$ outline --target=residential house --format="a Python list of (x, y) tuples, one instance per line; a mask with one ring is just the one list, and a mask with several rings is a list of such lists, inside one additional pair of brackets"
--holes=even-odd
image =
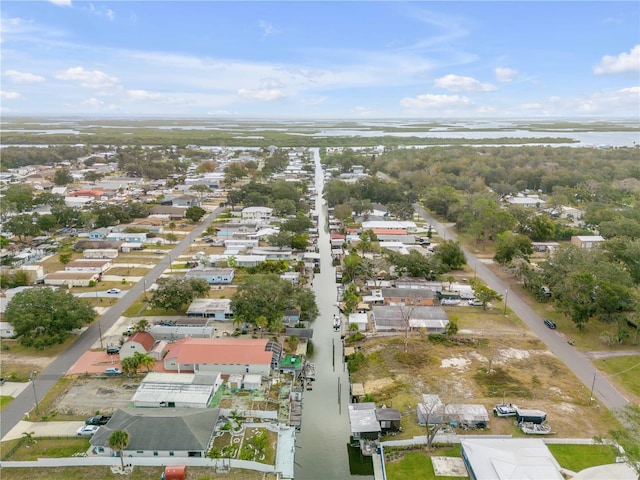
[(196, 278), (203, 279), (212, 285), (230, 285), (233, 281), (235, 270), (232, 268), (220, 268), (199, 266), (188, 271), (185, 275), (185, 279)]
[(272, 218), (272, 213), (273, 209), (268, 207), (254, 206), (244, 208), (241, 212), (241, 218), (244, 220), (262, 220), (260, 221), (269, 220)]
[(422, 425), (435, 425), (443, 422), (453, 426), (458, 426), (466, 428), (478, 428), (483, 429), (488, 427), (489, 421), (489, 414), (483, 404), (449, 404), (443, 403), (438, 395), (430, 394), (423, 394), (423, 402), (418, 404), (416, 408), (418, 423)]
[(210, 255), (209, 258), (211, 264), (218, 264), (218, 262), (222, 262), (228, 264), (232, 264), (238, 267), (253, 267), (265, 262), (267, 258), (263, 255), (251, 255), (229, 254), (223, 255)]
[(300, 321), (300, 311), (296, 310), (284, 310), (283, 315), (282, 322), (284, 326), (293, 326), (297, 325)]
[(107, 249), (86, 249), (82, 251), (84, 259), (113, 259), (117, 257), (119, 252), (118, 253), (118, 249), (105, 248)]
[(358, 332), (362, 332), (366, 331), (368, 324), (368, 315), (365, 313), (350, 313), (348, 319), (348, 325), (354, 324), (358, 326)]
[(405, 329), (407, 321), (410, 329), (425, 329), (427, 333), (445, 333), (449, 322), (447, 314), (442, 307), (426, 306), (386, 306), (373, 305), (371, 314), (376, 331), (401, 331)]
[[(565, 478), (562, 472), (562, 468), (546, 445), (541, 439), (523, 438), (488, 438), (474, 437), (461, 440), (462, 457), (471, 479), (494, 480), (521, 479), (527, 478), (551, 480), (561, 480)], [(621, 478), (612, 476), (609, 478)]]
[(182, 220), (185, 218), (185, 214), (186, 208), (170, 206), (168, 205), (157, 205), (151, 208), (149, 216), (168, 220)]
[(138, 233), (112, 232), (107, 235), (107, 240), (114, 241), (120, 241), (128, 243), (133, 243), (140, 244), (144, 243), (147, 239), (147, 233)]
[(172, 198), (170, 201), (171, 206), (177, 207), (181, 207), (186, 208), (194, 206), (198, 206), (200, 202), (196, 196), (190, 195), (181, 195), (177, 197)]
[(89, 272), (58, 271), (45, 275), (44, 280), (44, 285), (61, 286), (70, 288), (73, 287), (88, 287), (99, 278), (99, 273)]
[(517, 194), (519, 195), (506, 197), (506, 202), (511, 205), (515, 205), (520, 206), (527, 208), (544, 208), (546, 204), (546, 201), (542, 199), (536, 194)]
[(362, 222), (362, 231), (368, 230), (372, 230), (375, 235), (405, 235), (417, 233), (418, 230), (415, 222), (409, 221), (377, 221), (374, 220), (370, 221), (366, 221)]
[(0, 338), (12, 338), (16, 336), (15, 330), (12, 324), (11, 323), (2, 321), (1, 323), (0, 321)]
[(374, 402), (364, 402), (362, 403), (354, 403), (348, 404), (348, 413), (351, 432), (351, 436), (353, 440), (359, 442), (362, 453), (369, 456), (373, 453), (374, 445), (372, 442), (377, 441), (382, 431), (379, 421), (376, 416), (376, 406)]
[(282, 260), (287, 261), (291, 260), (292, 256), (292, 248), (266, 247), (258, 247), (256, 246), (252, 248), (251, 253), (255, 255), (264, 255), (268, 261), (278, 261)]
[(110, 259), (100, 259), (94, 260), (83, 259), (79, 260), (75, 260), (69, 263), (64, 266), (64, 271), (71, 272), (90, 272), (100, 274), (102, 274), (111, 268), (112, 264)]
[(435, 304), (436, 293), (430, 289), (389, 288), (381, 289), (381, 294), (384, 299), (384, 305), (404, 305), (427, 306), (434, 306)]
[(428, 289), (434, 292), (442, 292), (442, 282), (433, 281), (429, 281), (423, 278), (411, 277), (401, 277), (393, 280), (393, 286), (397, 288), (404, 289)]
[(571, 244), (576, 246), (580, 248), (590, 249), (601, 245), (605, 241), (604, 237), (598, 235), (588, 236), (578, 235), (580, 236), (571, 236)]
[[(225, 248), (230, 249), (243, 249), (251, 247), (259, 247), (259, 239), (233, 239), (228, 239), (224, 240), (224, 244)], [(266, 260), (266, 254), (265, 257)]]
[(294, 285), (298, 285), (300, 281), (300, 273), (296, 271), (291, 271), (289, 272), (285, 272), (281, 274), (280, 273), (280, 278), (284, 280), (286, 280), (290, 282)]
[(190, 372), (198, 373), (203, 372), (220, 371), (223, 375), (234, 374), (257, 374), (269, 377), (273, 368), (277, 368), (281, 351), (281, 346), (267, 339), (236, 338), (228, 337), (207, 339), (186, 338), (178, 341), (171, 345), (164, 361), (164, 368), (169, 371)]
[(152, 350), (156, 342), (153, 336), (147, 332), (136, 332), (127, 338), (120, 349), (119, 355), (121, 361), (127, 358), (133, 357), (136, 352), (143, 354), (149, 354)]
[(125, 457), (204, 457), (209, 449), (215, 434), (215, 428), (219, 415), (219, 409), (205, 408), (128, 408), (116, 410), (107, 425), (101, 426), (91, 438), (90, 442), (96, 453), (112, 457), (118, 454), (109, 447), (109, 438), (114, 431), (123, 430), (129, 433), (129, 442), (123, 451)]
[(218, 321), (233, 321), (233, 313), (230, 307), (231, 303), (231, 299), (212, 299), (206, 298), (204, 299), (194, 299), (189, 306), (186, 312), (186, 317), (198, 317), (210, 319)]
[(106, 240), (107, 236), (110, 232), (111, 230), (108, 228), (103, 228), (105, 227), (96, 229), (89, 233), (89, 239), (92, 240)]

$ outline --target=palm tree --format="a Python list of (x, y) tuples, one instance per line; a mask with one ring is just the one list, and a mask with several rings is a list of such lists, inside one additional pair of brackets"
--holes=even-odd
[(122, 470), (124, 470), (124, 459), (123, 450), (129, 445), (130, 437), (128, 432), (124, 430), (115, 430), (109, 437), (109, 447), (113, 450), (115, 450), (119, 452), (121, 460)]
[(34, 432), (23, 432), (23, 434), (22, 434), (26, 441), (28, 447), (31, 443), (35, 443), (35, 441), (33, 435), (36, 433)]
[(137, 333), (138, 332), (146, 332), (150, 327), (151, 326), (149, 321), (143, 318), (134, 324), (133, 331)]
[(152, 356), (138, 352), (135, 352), (133, 358), (139, 368), (144, 366), (147, 370), (149, 372), (152, 370), (155, 364), (155, 360)]

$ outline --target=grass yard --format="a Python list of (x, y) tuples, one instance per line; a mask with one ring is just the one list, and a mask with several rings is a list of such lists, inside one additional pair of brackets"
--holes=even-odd
[[(41, 458), (53, 458), (70, 457), (75, 453), (79, 453), (86, 452), (90, 447), (89, 439), (85, 438), (75, 438), (38, 439), (29, 444), (25, 441), (9, 458), (3, 459), (10, 461), (32, 461)], [(5, 472), (3, 471), (3, 479)]]
[(638, 401), (640, 398), (640, 355), (628, 356), (613, 357), (594, 361), (595, 366), (606, 373), (608, 379), (614, 383), (618, 384), (627, 391), (635, 396)]
[(548, 444), (547, 446), (562, 467), (575, 472), (578, 472), (586, 468), (613, 463), (615, 463), (616, 455), (614, 448), (608, 445), (577, 445), (555, 444)]
[[(2, 480), (23, 480), (27, 478), (31, 480), (49, 480), (53, 479), (76, 480), (111, 480), (123, 478), (130, 480), (140, 480), (159, 479), (165, 467), (135, 467), (131, 475), (125, 477), (111, 472), (110, 467), (96, 466), (90, 467), (77, 467), (27, 468), (2, 468), (1, 475)], [(187, 480), (227, 480), (231, 478), (235, 480), (264, 480), (264, 474), (254, 471), (233, 469), (230, 473), (215, 473), (215, 469), (204, 467), (189, 467), (187, 469)]]
[(3, 395), (4, 396), (0, 396), (0, 411), (14, 399), (14, 397)]
[(431, 455), (440, 456), (460, 456), (460, 450), (457, 446), (457, 453), (455, 449), (450, 449), (443, 451), (438, 450), (430, 453), (423, 450), (418, 451), (395, 452), (389, 456), (385, 450), (385, 456), (391, 459), (385, 459), (386, 472), (388, 480), (413, 480), (417, 479), (426, 480), (459, 480), (464, 477), (436, 476), (433, 469)]

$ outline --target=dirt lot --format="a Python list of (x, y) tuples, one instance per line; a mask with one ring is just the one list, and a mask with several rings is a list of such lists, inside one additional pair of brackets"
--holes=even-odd
[(99, 412), (103, 414), (110, 414), (119, 408), (129, 408), (132, 397), (139, 385), (141, 378), (111, 378), (77, 377), (71, 381), (52, 407), (58, 414), (67, 416), (90, 416)]
[[(505, 400), (524, 408), (540, 409), (547, 412), (549, 423), (558, 436), (590, 438), (597, 435), (604, 435), (616, 425), (614, 418), (607, 410), (589, 404), (589, 391), (557, 358), (547, 351), (539, 340), (525, 337), (495, 338), (463, 336), (439, 342), (430, 341), (427, 337), (414, 336), (410, 339), (408, 352), (404, 354), (403, 337), (371, 338), (358, 343), (364, 356), (361, 366), (351, 377), (353, 383), (364, 383), (365, 391), (377, 402), (398, 408), (402, 414), (403, 436), (423, 435), (425, 430), (417, 425), (415, 410), (418, 403), (422, 401), (421, 394), (439, 394), (445, 403), (471, 403), (484, 405), (491, 416), (493, 406)], [(489, 433), (521, 435), (510, 418), (491, 418)], [(487, 373), (491, 358), (491, 373)]]

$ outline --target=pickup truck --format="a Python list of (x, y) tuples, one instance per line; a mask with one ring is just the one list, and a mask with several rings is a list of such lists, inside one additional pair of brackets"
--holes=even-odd
[(100, 415), (96, 415), (88, 418), (85, 420), (85, 424), (88, 425), (106, 425), (109, 421), (111, 418), (111, 416)]

